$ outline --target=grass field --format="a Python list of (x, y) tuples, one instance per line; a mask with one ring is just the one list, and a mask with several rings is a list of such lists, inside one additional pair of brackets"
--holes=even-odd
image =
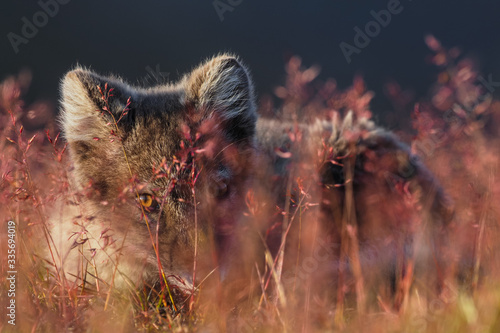
[[(448, 268), (440, 292), (433, 287), (436, 263), (426, 262), (416, 266), (417, 272), (411, 281), (396, 281), (410, 284), (404, 291), (404, 302), (396, 307), (384, 288), (373, 289), (371, 269), (361, 265), (357, 271), (356, 248), (351, 248), (346, 262), (352, 271), (352, 280), (346, 278), (335, 291), (325, 289), (323, 298), (312, 292), (319, 279), (329, 279), (320, 272), (328, 271), (328, 262), (315, 262), (306, 269), (307, 256), (298, 256), (297, 245), (313, 251), (314, 242), (308, 243), (316, 222), (302, 217), (302, 211), (314, 210), (315, 204), (299, 176), (290, 184), (300, 195), (280, 212), (298, 230), (299, 242), (290, 242), (279, 261), (296, 263), (290, 274), (276, 274), (270, 252), (265, 250), (240, 290), (199, 293), (174, 309), (165, 290), (155, 294), (145, 289), (128, 293), (104, 287), (90, 290), (73, 286), (54, 272), (54, 261), (40, 258), (40, 249), (51, 246), (51, 236), (48, 227), (57, 202), (80, 195), (72, 189), (68, 177), (69, 162), (65, 142), (60, 136), (55, 116), (44, 103), (24, 104), (23, 97), (29, 86), (29, 73), (21, 73), (0, 83), (0, 235), (0, 298), (1, 310), (0, 331), (5, 332), (119, 332), (169, 330), (176, 332), (207, 331), (276, 332), (312, 332), (316, 331), (369, 332), (500, 332), (500, 205), (500, 130), (500, 102), (493, 97), (499, 93), (492, 77), (478, 72), (474, 63), (454, 49), (446, 49), (430, 36), (426, 41), (432, 53), (430, 65), (436, 67), (436, 81), (425, 98), (416, 100), (396, 83), (387, 84), (386, 91), (395, 108), (394, 118), (413, 127), (411, 131), (396, 131), (437, 177), (454, 203), (454, 217), (449, 227), (445, 253)], [(350, 109), (359, 117), (371, 117), (370, 102), (373, 96), (359, 76), (347, 90), (338, 89), (334, 80), (319, 82), (317, 67), (304, 68), (297, 57), (286, 65), (287, 77), (285, 84), (274, 92), (280, 102), (276, 105), (272, 98), (261, 98), (260, 114), (305, 122), (345, 115)], [(248, 219), (257, 218), (262, 199), (249, 195), (245, 214)], [(224, 293), (234, 293), (230, 299), (238, 299), (237, 305), (224, 301)], [(319, 281), (321, 288), (330, 286), (328, 281)], [(8, 278), (15, 275), (15, 285)], [(416, 246), (429, 246), (417, 241)], [(14, 229), (8, 221), (15, 221)], [(15, 318), (15, 326), (8, 323)]]

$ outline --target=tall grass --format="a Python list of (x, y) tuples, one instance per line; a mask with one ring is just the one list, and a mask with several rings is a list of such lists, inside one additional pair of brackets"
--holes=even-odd
[[(355, 156), (333, 160), (328, 146), (313, 155), (324, 156), (317, 160), (342, 165), (345, 193), (340, 229), (339, 257), (317, 256), (324, 230), (318, 223), (318, 196), (311, 170), (322, 168), (307, 161), (294, 161), (284, 182), (282, 205), (268, 207), (267, 194), (262, 194), (256, 186), (246, 194), (245, 224), (241, 229), (246, 233), (251, 274), (237, 277), (243, 280), (236, 290), (218, 291), (204, 298), (202, 284), (194, 286), (190, 296), (181, 305), (174, 302), (164, 273), (160, 288), (144, 288), (130, 294), (116, 290), (111, 286), (93, 289), (71, 283), (59, 274), (57, 251), (51, 238), (48, 217), (56, 211), (58, 201), (73, 206), (83, 194), (75, 192), (68, 177), (70, 165), (66, 148), (53, 119), (49, 119), (41, 126), (24, 127), (38, 110), (25, 105), (22, 98), (30, 80), (26, 73), (5, 80), (0, 86), (0, 213), (2, 217), (0, 236), (0, 274), (7, 276), (7, 221), (15, 220), (17, 231), (17, 253), (16, 326), (7, 325), (5, 312), (8, 284), (4, 278), (0, 279), (2, 312), (1, 331), (152, 331), (156, 330), (191, 331), (217, 330), (240, 331), (313, 331), (336, 330), (346, 332), (500, 332), (500, 264), (496, 258), (500, 255), (499, 166), (500, 150), (500, 103), (486, 84), (488, 76), (479, 74), (474, 63), (454, 49), (446, 49), (430, 35), (426, 40), (432, 53), (430, 60), (436, 68), (436, 84), (429, 89), (429, 95), (417, 101), (409, 99), (405, 91), (395, 83), (388, 84), (386, 91), (398, 109), (402, 122), (410, 120), (414, 131), (399, 133), (437, 177), (454, 202), (455, 213), (447, 235), (436, 248), (444, 253), (446, 271), (441, 272), (443, 284), (437, 293), (430, 278), (439, 262), (422, 263), (398, 261), (397, 271), (404, 265), (405, 273), (397, 276), (394, 295), (377, 282), (379, 278), (360, 256), (357, 221), (352, 181)], [(373, 96), (360, 77), (356, 77), (351, 88), (339, 90), (334, 80), (319, 82), (317, 67), (303, 69), (299, 58), (292, 58), (286, 67), (287, 77), (285, 85), (276, 89), (279, 104), (275, 107), (271, 98), (261, 99), (261, 113), (298, 124), (288, 135), (292, 146), (304, 140), (299, 124), (312, 123), (317, 119), (343, 119), (351, 109), (358, 118), (371, 117), (370, 102)], [(194, 166), (197, 139), (185, 134), (185, 156), (153, 167), (156, 175), (167, 177), (180, 168), (190, 173), (194, 207), (203, 198), (195, 192), (197, 176)], [(151, 244), (158, 244), (157, 231), (150, 229)], [(291, 158), (289, 152), (277, 149), (276, 154), (285, 159)], [(49, 248), (50, 258), (39, 256), (41, 248)], [(193, 260), (193, 280), (197, 279), (197, 256)], [(257, 257), (250, 255), (252, 248), (262, 248)], [(262, 223), (263, 217), (270, 217), (269, 223)]]

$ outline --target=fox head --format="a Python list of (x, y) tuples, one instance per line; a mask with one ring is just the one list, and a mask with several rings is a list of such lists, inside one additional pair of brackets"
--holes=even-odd
[[(239, 59), (230, 55), (221, 55), (213, 58), (196, 68), (176, 83), (146, 89), (134, 87), (115, 77), (103, 77), (89, 70), (78, 68), (66, 74), (62, 82), (62, 105), (61, 122), (73, 166), (72, 177), (77, 188), (86, 193), (82, 202), (86, 215), (92, 217), (85, 228), (88, 232), (95, 230), (94, 238), (102, 237), (103, 228), (116, 245), (115, 249), (122, 257), (120, 266), (127, 262), (143, 264), (136, 267), (118, 267), (134, 284), (154, 281), (160, 278), (160, 269), (172, 285), (189, 285), (196, 254), (199, 272), (207, 271), (214, 268), (231, 246), (231, 237), (238, 223), (239, 210), (243, 210), (245, 196), (254, 154), (254, 136), (257, 117), (254, 92), (249, 72)], [(203, 273), (196, 273), (201, 280)]]

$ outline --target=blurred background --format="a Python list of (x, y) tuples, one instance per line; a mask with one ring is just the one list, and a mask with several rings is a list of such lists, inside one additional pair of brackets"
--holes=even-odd
[[(293, 1), (277, 0), (155, 1), (151, 0), (137, 1), (44, 0), (38, 1), (4, 1), (0, 15), (0, 80), (26, 69), (32, 72), (32, 84), (25, 98), (27, 102), (46, 100), (57, 111), (58, 83), (63, 74), (78, 63), (103, 74), (116, 73), (134, 84), (148, 85), (176, 79), (204, 59), (220, 52), (233, 52), (241, 56), (251, 70), (260, 96), (272, 95), (276, 86), (284, 83), (286, 62), (294, 55), (301, 56), (304, 66), (317, 65), (321, 67), (320, 79), (335, 78), (340, 88), (350, 86), (355, 76), (359, 74), (363, 76), (369, 89), (376, 93), (371, 105), (375, 118), (390, 128), (398, 127), (397, 119), (391, 115), (395, 107), (386, 96), (385, 84), (397, 81), (402, 89), (417, 99), (426, 95), (436, 78), (437, 70), (427, 61), (430, 51), (423, 41), (426, 34), (432, 34), (448, 47), (457, 46), (468, 56), (474, 58), (482, 72), (500, 81), (500, 2), (488, 0), (469, 1), (461, 0), (417, 0), (347, 1), (333, 0)], [(392, 10), (390, 21), (380, 13), (384, 24), (369, 24), (375, 20), (374, 13)], [(366, 34), (367, 23), (371, 37), (355, 40), (357, 27)], [(346, 59), (345, 48), (347, 44), (357, 48)]]

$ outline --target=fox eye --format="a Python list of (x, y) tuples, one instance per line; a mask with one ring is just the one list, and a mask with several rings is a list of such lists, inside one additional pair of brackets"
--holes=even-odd
[(228, 192), (228, 184), (227, 180), (221, 180), (223, 181), (219, 181), (214, 184), (214, 193), (217, 198), (222, 198), (226, 196)]
[(156, 200), (155, 200), (151, 194), (143, 193), (144, 194), (140, 194), (139, 197), (140, 202), (143, 207), (149, 209), (147, 210), (152, 210), (156, 208), (157, 204)]

